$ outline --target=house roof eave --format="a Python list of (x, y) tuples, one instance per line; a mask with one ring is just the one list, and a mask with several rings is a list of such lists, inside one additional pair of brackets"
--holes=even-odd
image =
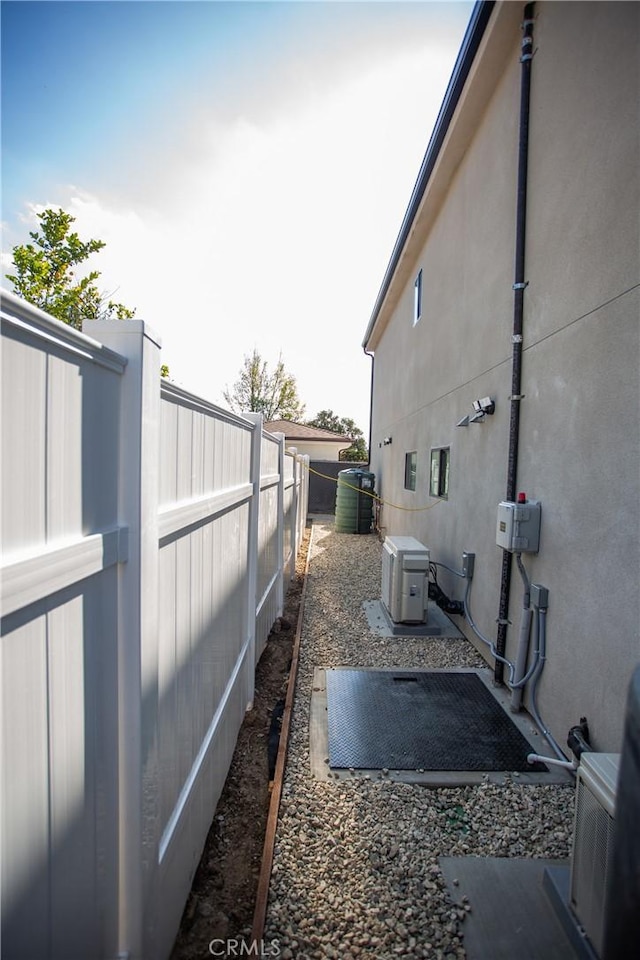
[(299, 442), (321, 444), (342, 444), (346, 450), (354, 442), (352, 437), (335, 433), (325, 429), (313, 427), (307, 424), (300, 424), (294, 421), (277, 420), (264, 423), (264, 429), (269, 433), (282, 433), (289, 444)]

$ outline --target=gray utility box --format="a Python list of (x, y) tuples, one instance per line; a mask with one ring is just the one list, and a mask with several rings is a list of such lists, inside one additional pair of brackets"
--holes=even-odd
[(498, 506), (496, 536), (496, 545), (510, 552), (528, 552), (537, 553), (539, 549), (541, 518), (541, 502), (533, 500), (525, 500), (518, 503), (503, 500)]
[(385, 537), (382, 554), (382, 602), (394, 623), (425, 623), (427, 618), (428, 592), (428, 579), (430, 555), (428, 548), (411, 536)]

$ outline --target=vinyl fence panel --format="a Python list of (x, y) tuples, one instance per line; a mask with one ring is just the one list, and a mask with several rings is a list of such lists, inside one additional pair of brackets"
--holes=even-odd
[(117, 947), (118, 740), (113, 698), (117, 687), (117, 568), (126, 557), (126, 531), (119, 523), (117, 500), (119, 391), (127, 360), (16, 299), (2, 302), (2, 627), (1, 634), (2, 726), (2, 957), (63, 957), (113, 956)]
[(303, 538), (307, 514), (309, 479), (309, 455), (300, 456), (295, 448), (291, 448), (286, 452), (284, 476), (284, 561), (285, 575), (289, 580), (294, 578), (296, 559)]
[(158, 925), (160, 942), (166, 942), (175, 933), (230, 762), (248, 699), (248, 673), (253, 671), (252, 651), (253, 625), (248, 614), (250, 535), (250, 507), (253, 497), (252, 466), (252, 435), (255, 428), (248, 422), (169, 384), (163, 384), (161, 409), (159, 546), (160, 610), (158, 633), (158, 734), (160, 810)]
[(283, 600), (283, 572), (281, 543), (282, 517), (282, 474), (284, 450), (284, 437), (262, 433), (260, 422), (261, 435), (259, 509), (257, 556), (256, 629), (256, 662), (266, 645), (270, 629), (282, 612)]
[(160, 379), (160, 341), (142, 321), (94, 321), (83, 335), (4, 292), (2, 296), (2, 859), (2, 956), (8, 960), (114, 960), (164, 960), (168, 958), (247, 709), (252, 703), (256, 664), (279, 615), (304, 521), (305, 479), (284, 450), (284, 440), (264, 433), (261, 415), (237, 416)]

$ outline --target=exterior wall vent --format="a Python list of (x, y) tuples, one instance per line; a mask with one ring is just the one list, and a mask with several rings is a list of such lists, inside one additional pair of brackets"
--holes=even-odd
[(600, 957), (603, 948), (606, 894), (612, 866), (616, 791), (620, 754), (585, 752), (581, 756), (577, 773), (574, 830), (570, 883), (570, 902), (574, 913), (596, 952)]
[(382, 554), (382, 602), (394, 623), (426, 623), (428, 598), (429, 549), (415, 538), (407, 536), (385, 537)]

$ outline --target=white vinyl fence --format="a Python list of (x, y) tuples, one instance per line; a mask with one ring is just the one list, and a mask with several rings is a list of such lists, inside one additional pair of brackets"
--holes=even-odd
[(284, 450), (284, 436), (264, 433), (260, 415), (237, 416), (160, 379), (160, 343), (143, 321), (94, 321), (81, 334), (4, 291), (2, 295), (2, 442), (1, 821), (2, 960), (163, 960), (169, 955), (247, 707), (252, 705), (256, 665), (285, 598), (305, 524), (308, 499), (308, 463)]

